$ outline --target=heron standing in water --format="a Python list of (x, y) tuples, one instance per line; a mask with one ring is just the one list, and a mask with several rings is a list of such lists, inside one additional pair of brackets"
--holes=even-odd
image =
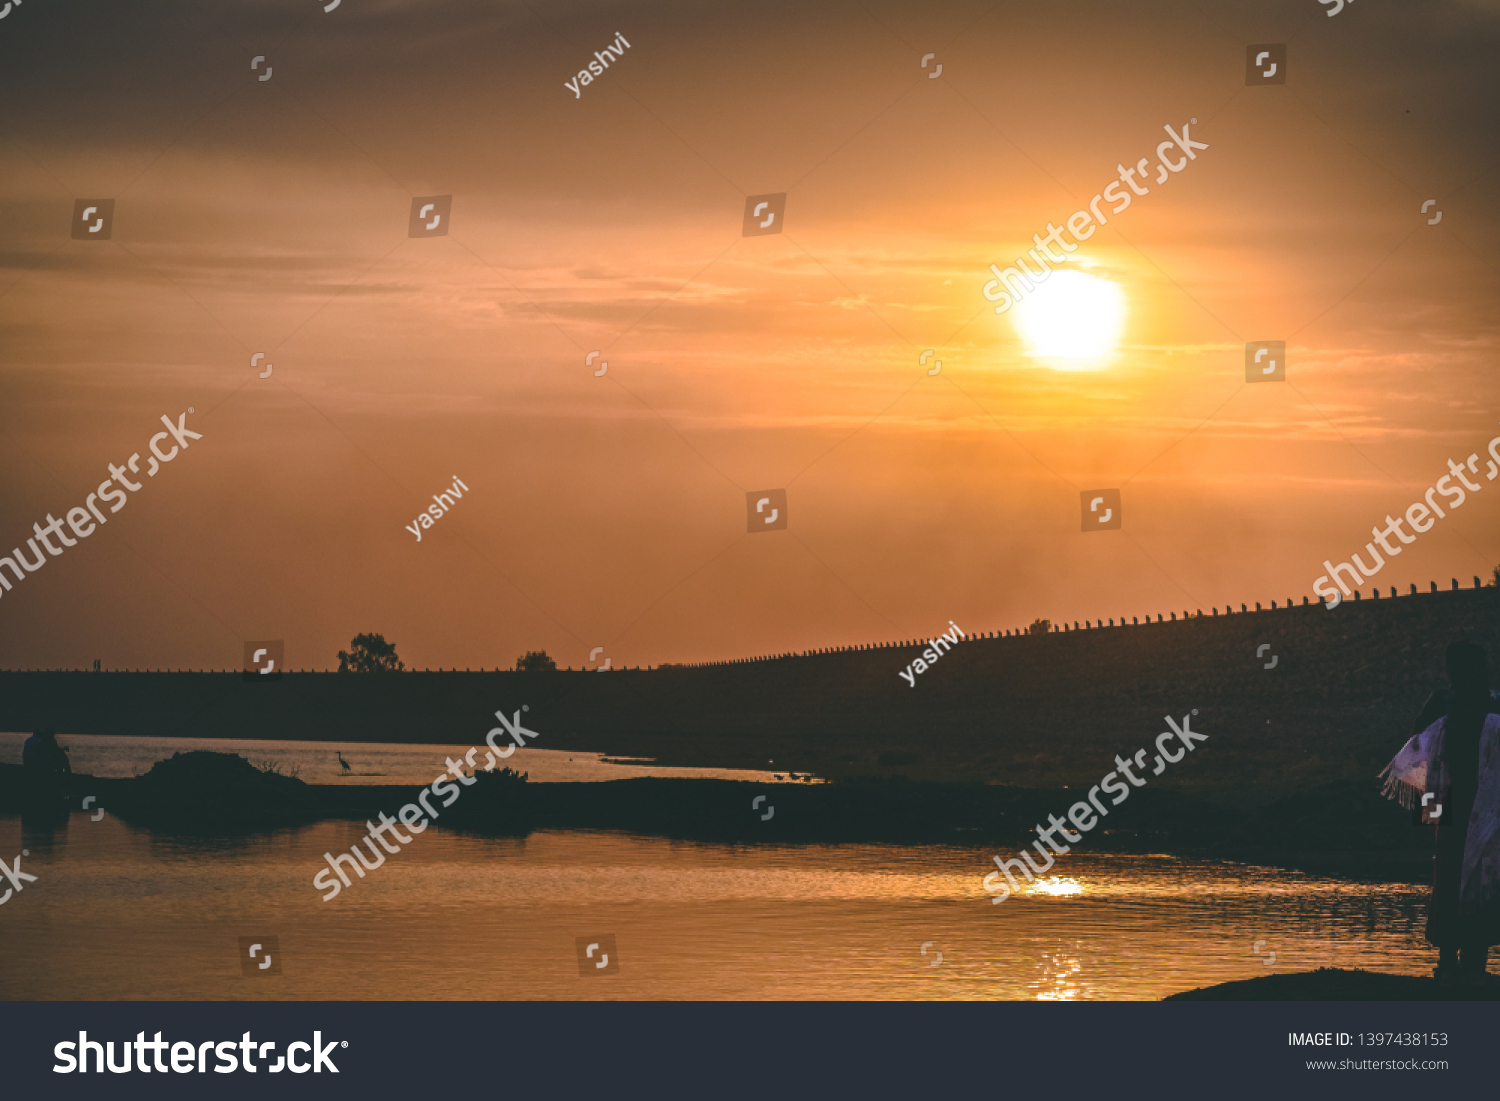
[(341, 751), (335, 751), (343, 770), (343, 775), (348, 775), (351, 771), (351, 767), (348, 762), (343, 759)]

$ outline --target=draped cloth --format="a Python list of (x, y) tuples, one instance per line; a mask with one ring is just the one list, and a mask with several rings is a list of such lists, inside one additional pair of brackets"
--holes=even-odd
[[(1434, 920), (1429, 925), (1429, 939), (1437, 943), (1460, 940), (1488, 945), (1500, 943), (1500, 714), (1486, 714), (1478, 745), (1478, 777), (1471, 804), (1453, 789), (1450, 770), (1443, 756), (1447, 717), (1439, 719), (1411, 738), (1382, 773), (1382, 794), (1408, 808), (1419, 807), (1424, 794), (1434, 795), (1427, 803), (1442, 805), (1445, 811), (1438, 819), (1439, 862), (1448, 849), (1459, 868), (1456, 896), (1446, 899), (1441, 868), (1434, 898)], [(1438, 926), (1439, 911), (1452, 912)], [(1432, 936), (1436, 926), (1440, 936)]]

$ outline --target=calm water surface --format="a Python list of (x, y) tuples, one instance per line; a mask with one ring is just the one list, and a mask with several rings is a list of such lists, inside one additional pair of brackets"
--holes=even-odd
[[(67, 751), (74, 772), (106, 778), (127, 778), (148, 772), (152, 765), (177, 753), (199, 750), (238, 754), (259, 767), (269, 767), (312, 784), (428, 785), (444, 769), (446, 757), (462, 758), (475, 744), (480, 748), (474, 759), (483, 768), (488, 750), (481, 731), (478, 742), (460, 745), (386, 743), (329, 742), (90, 735), (60, 735), (58, 741)], [(529, 774), (531, 782), (590, 782), (652, 776), (777, 782), (774, 771), (659, 766), (646, 759), (606, 759), (604, 754), (543, 749), (527, 744), (504, 761), (504, 765)], [(21, 764), (23, 745), (30, 733), (0, 732), (0, 763)], [(340, 752), (352, 769), (346, 775), (339, 761)]]
[[(603, 832), (538, 832), (521, 841), (461, 835), (433, 826), (328, 903), (311, 883), (327, 851), (347, 850), (364, 831), (347, 822), (328, 822), (248, 839), (213, 841), (176, 839), (78, 813), (53, 832), (25, 830), (17, 816), (0, 817), (0, 856), (28, 849), (22, 869), (39, 878), (0, 907), (0, 997), (8, 999), (1147, 999), (1206, 984), (1328, 964), (1421, 975), (1434, 963), (1421, 935), (1423, 888), (1353, 884), (1268, 869), (1167, 857), (1069, 854), (1046, 886), (993, 907), (980, 886), (991, 852), (958, 846), (742, 846), (680, 842)], [(242, 977), (238, 937), (279, 937), (283, 975)], [(619, 974), (579, 976), (575, 938), (616, 937)]]

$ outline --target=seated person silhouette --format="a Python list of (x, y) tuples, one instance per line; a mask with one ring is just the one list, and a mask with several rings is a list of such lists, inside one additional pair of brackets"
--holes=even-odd
[(57, 743), (55, 729), (47, 727), (26, 740), (23, 745), (22, 764), (28, 771), (27, 776), (60, 775), (71, 775), (71, 766), (66, 750)]
[(22, 760), (30, 801), (37, 800), (41, 804), (49, 804), (66, 796), (67, 777), (72, 771), (66, 749), (57, 743), (55, 729), (47, 727), (26, 740), (23, 745)]

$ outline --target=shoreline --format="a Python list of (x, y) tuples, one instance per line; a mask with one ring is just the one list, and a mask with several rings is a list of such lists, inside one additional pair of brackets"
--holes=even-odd
[[(1067, 806), (1075, 794), (1067, 789), (1010, 788), (991, 785), (879, 781), (808, 784), (772, 784), (738, 780), (645, 777), (591, 782), (516, 782), (487, 792), (482, 785), (439, 813), (431, 825), (499, 836), (523, 835), (534, 830), (611, 831), (710, 843), (796, 845), (860, 843), (981, 846), (1004, 858), (1035, 839), (1033, 827)], [(1253, 808), (1233, 808), (1166, 790), (1143, 790), (1115, 811), (1115, 824), (1074, 849), (1081, 852), (1150, 854), (1259, 866), (1365, 882), (1421, 885), (1430, 882), (1433, 847), (1429, 831), (1411, 824), (1410, 813), (1381, 798), (1371, 785), (1334, 785)], [(331, 819), (358, 821), (395, 814), (424, 788), (405, 785), (312, 785), (255, 769), (241, 758), (200, 751), (177, 758), (213, 768), (174, 777), (103, 779), (75, 774), (69, 789), (78, 794), (64, 807), (54, 804), (49, 813), (78, 812), (85, 787), (103, 809), (134, 827), (188, 837), (273, 831)], [(37, 824), (46, 819), (27, 803), (21, 767), (0, 764), (0, 813), (22, 813)], [(993, 869), (975, 867), (976, 879)]]

